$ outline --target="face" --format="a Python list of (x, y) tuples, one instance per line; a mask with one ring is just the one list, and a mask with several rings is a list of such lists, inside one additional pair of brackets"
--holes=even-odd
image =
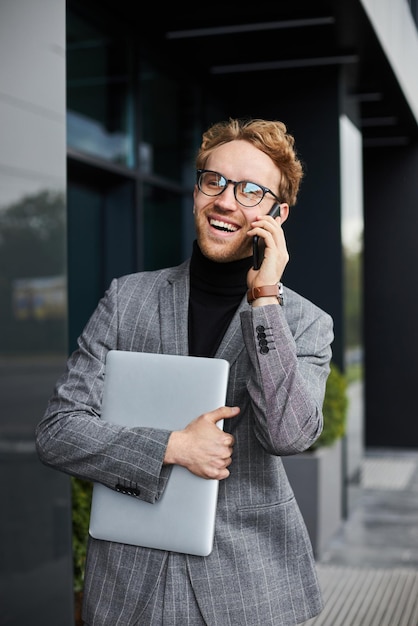
[[(229, 184), (219, 196), (208, 196), (199, 191), (197, 184), (194, 191), (195, 223), (198, 243), (203, 254), (210, 259), (219, 262), (229, 262), (248, 257), (252, 252), (252, 240), (246, 234), (251, 228), (251, 224), (257, 216), (267, 214), (276, 200), (267, 192), (260, 204), (250, 208), (242, 206), (235, 200), (233, 184)], [(271, 189), (273, 193), (278, 194), (281, 173), (270, 157), (246, 141), (235, 140), (217, 147), (206, 161), (205, 168), (218, 172), (228, 179), (235, 181), (247, 180)]]

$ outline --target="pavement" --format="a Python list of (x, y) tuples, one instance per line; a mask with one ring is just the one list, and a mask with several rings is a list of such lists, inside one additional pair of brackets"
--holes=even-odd
[(418, 626), (418, 450), (383, 450), (374, 449), (365, 451), (358, 478), (347, 487), (348, 515), (323, 551), (317, 565), (325, 603), (325, 608), (319, 616), (305, 622), (303, 626)]

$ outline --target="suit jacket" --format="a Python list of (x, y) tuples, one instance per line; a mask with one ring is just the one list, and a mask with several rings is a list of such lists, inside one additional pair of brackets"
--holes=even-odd
[[(229, 477), (220, 482), (213, 553), (206, 557), (183, 556), (198, 605), (208, 625), (293, 625), (320, 613), (322, 603), (309, 536), (280, 458), (306, 450), (318, 437), (322, 428), (322, 407), (331, 356), (332, 318), (303, 297), (285, 287), (284, 306), (272, 305), (251, 308), (243, 298), (215, 356), (228, 360), (231, 366), (226, 405), (241, 406), (240, 415), (225, 421), (225, 429), (234, 434), (235, 443)], [(58, 382), (36, 433), (37, 450), (42, 462), (77, 477), (99, 482), (113, 489), (119, 484), (132, 488), (136, 496), (150, 503), (157, 501), (166, 486), (169, 469), (163, 463), (169, 433), (151, 428), (122, 429), (99, 419), (106, 352), (114, 349), (188, 355), (189, 260), (177, 267), (135, 274), (113, 280), (82, 333), (77, 351), (69, 358), (67, 371)], [(102, 626), (142, 624), (141, 615), (153, 594), (169, 553), (161, 551), (95, 540), (89, 537), (86, 570), (84, 617), (87, 624)]]

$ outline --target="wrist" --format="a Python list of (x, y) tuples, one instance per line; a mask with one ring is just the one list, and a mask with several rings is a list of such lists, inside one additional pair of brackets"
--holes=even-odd
[[(247, 302), (250, 304), (254, 303), (257, 300), (264, 299), (266, 304), (270, 303), (274, 303), (276, 301), (281, 305), (283, 305), (283, 287), (281, 282), (274, 285), (268, 285), (250, 288), (247, 292)], [(272, 300), (273, 297), (276, 300)]]
[(178, 464), (178, 451), (179, 431), (173, 431), (170, 435), (168, 441), (165, 454), (163, 461), (163, 465), (167, 465)]

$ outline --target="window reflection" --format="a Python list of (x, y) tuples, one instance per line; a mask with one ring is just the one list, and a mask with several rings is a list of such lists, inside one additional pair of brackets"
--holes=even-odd
[(33, 320), (64, 319), (66, 312), (66, 281), (64, 276), (19, 279), (12, 281), (12, 302), (14, 315), (14, 319), (20, 321), (35, 319)]
[(0, 214), (0, 266), (1, 270), (0, 291), (0, 344), (2, 353), (31, 353), (41, 351), (60, 352), (65, 348), (66, 331), (65, 224), (65, 207), (63, 193), (46, 191), (24, 197), (19, 201), (4, 208)]
[(131, 167), (135, 165), (133, 147), (134, 138), (133, 127), (132, 80), (132, 43), (124, 32), (118, 33), (114, 26), (99, 23), (97, 14), (93, 20), (72, 10), (67, 14), (67, 138), (68, 146), (85, 153), (122, 165)]

